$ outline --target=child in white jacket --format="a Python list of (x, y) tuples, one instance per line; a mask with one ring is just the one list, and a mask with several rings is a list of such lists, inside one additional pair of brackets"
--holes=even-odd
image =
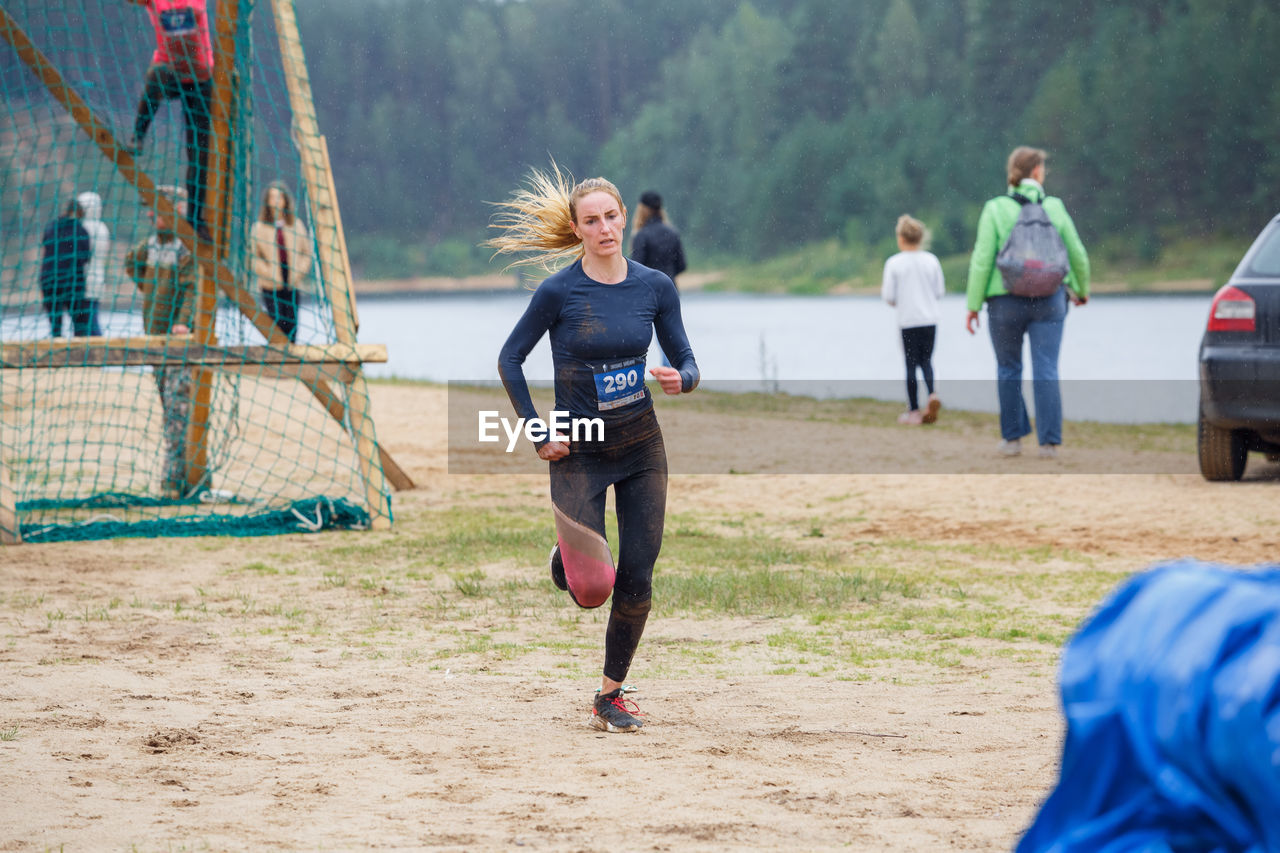
[[(945, 290), (944, 276), (936, 255), (921, 249), (926, 235), (924, 224), (905, 213), (897, 220), (896, 235), (900, 251), (885, 262), (881, 295), (886, 303), (896, 308), (897, 322), (901, 332), (907, 372), (906, 382), (909, 409), (899, 417), (899, 423), (910, 425), (935, 422), (941, 407), (940, 400), (934, 392), (934, 378), (931, 360), (935, 341), (939, 301)], [(918, 404), (917, 367), (923, 376), (929, 394), (926, 408), (922, 410)]]
[(102, 336), (99, 318), (99, 305), (105, 294), (106, 263), (110, 248), (110, 230), (102, 220), (102, 200), (99, 194), (91, 190), (79, 194), (76, 199), (84, 212), (80, 222), (90, 236), (91, 255), (85, 269), (85, 310), (88, 317), (89, 335)]

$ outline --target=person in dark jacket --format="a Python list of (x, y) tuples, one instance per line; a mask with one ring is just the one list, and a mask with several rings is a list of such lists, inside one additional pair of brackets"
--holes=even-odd
[(84, 212), (78, 202), (72, 199), (63, 213), (46, 227), (42, 239), (42, 260), (39, 278), (43, 306), (50, 320), (52, 337), (62, 337), (64, 315), (70, 314), (75, 336), (87, 336), (90, 332), (90, 316), (85, 303), (85, 269), (92, 252), (90, 235), (80, 222)]
[(645, 266), (664, 272), (675, 282), (678, 275), (687, 268), (683, 247), (678, 232), (668, 224), (660, 195), (652, 190), (641, 195), (638, 207), (635, 230), (633, 234), (631, 259)]
[[(664, 210), (662, 197), (656, 192), (651, 190), (643, 193), (638, 206), (635, 229), (633, 233), (631, 259), (643, 265), (664, 272), (675, 284), (677, 276), (687, 268), (683, 246), (678, 232), (668, 224)], [(662, 366), (671, 366), (664, 351)]]

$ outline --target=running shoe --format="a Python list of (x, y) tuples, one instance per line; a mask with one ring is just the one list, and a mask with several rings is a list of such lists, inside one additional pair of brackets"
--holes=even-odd
[(643, 726), (643, 722), (638, 718), (639, 712), (633, 701), (622, 699), (622, 690), (616, 689), (610, 692), (597, 695), (593, 704), (591, 724), (594, 728), (611, 733), (637, 732)]
[(549, 555), (549, 566), (552, 579), (554, 584), (560, 591), (568, 591), (568, 586), (565, 574), (564, 564), (559, 552), (558, 541), (552, 548)]
[(1003, 440), (999, 446), (998, 451), (1000, 455), (1007, 457), (1019, 456), (1021, 452), (1021, 444), (1019, 439)]

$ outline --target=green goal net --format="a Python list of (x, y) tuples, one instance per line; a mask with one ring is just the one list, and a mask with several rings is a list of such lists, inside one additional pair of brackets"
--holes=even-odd
[(376, 441), (361, 364), (385, 360), (385, 347), (357, 342), (358, 320), (324, 137), (318, 132), (291, 0), (45, 0), (0, 5), (0, 406), (0, 533), (6, 542), (131, 536), (250, 535), (390, 524), (390, 489), (412, 485)]

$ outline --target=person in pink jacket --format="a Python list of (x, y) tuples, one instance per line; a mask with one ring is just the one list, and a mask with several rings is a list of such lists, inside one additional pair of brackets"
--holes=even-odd
[(156, 45), (144, 82), (144, 89), (138, 105), (133, 132), (128, 148), (133, 155), (141, 154), (145, 138), (156, 113), (164, 100), (180, 100), (185, 121), (187, 166), (186, 189), (189, 201), (188, 219), (195, 230), (207, 239), (209, 235), (203, 219), (210, 137), (214, 57), (210, 35), (206, 0), (128, 0), (146, 7), (155, 30)]

